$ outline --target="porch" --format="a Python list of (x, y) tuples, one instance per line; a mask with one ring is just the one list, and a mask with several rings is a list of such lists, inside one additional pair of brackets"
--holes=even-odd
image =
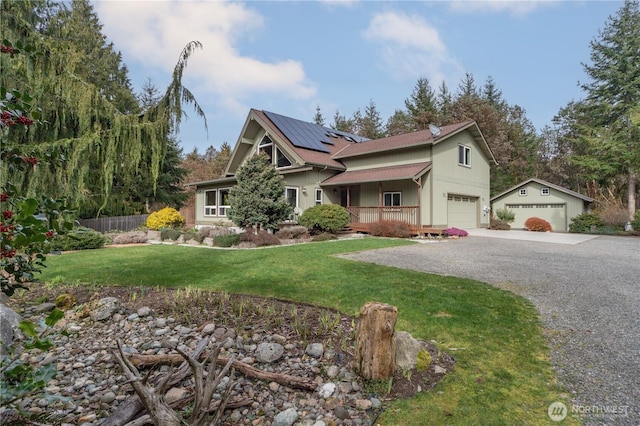
[(352, 231), (370, 233), (370, 225), (383, 221), (399, 221), (408, 223), (410, 231), (413, 235), (427, 236), (432, 235), (441, 235), (443, 230), (439, 228), (433, 228), (429, 226), (423, 226), (420, 222), (420, 206), (373, 207), (347, 206), (346, 208), (350, 215), (349, 227)]

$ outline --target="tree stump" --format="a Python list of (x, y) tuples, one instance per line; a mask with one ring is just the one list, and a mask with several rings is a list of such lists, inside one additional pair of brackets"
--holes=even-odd
[(396, 347), (394, 329), (398, 312), (396, 307), (388, 304), (376, 302), (367, 302), (360, 310), (360, 315), (356, 330), (356, 341), (355, 368), (357, 373), (365, 379), (386, 380), (393, 376), (395, 368)]

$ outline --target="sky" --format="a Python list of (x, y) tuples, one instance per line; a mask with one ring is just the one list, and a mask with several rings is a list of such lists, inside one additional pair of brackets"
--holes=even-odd
[(454, 94), (466, 73), (472, 74), (479, 88), (491, 77), (507, 103), (525, 108), (527, 118), (541, 131), (567, 103), (586, 97), (578, 83), (589, 81), (582, 65), (590, 63), (591, 43), (605, 27), (610, 16), (615, 16), (623, 5), (622, 1), (317, 1), (253, 1), (243, 2), (168, 0), (93, 0), (93, 6), (103, 26), (103, 32), (121, 54), (134, 90), (138, 93), (148, 79), (164, 92), (183, 48), (191, 41), (201, 41), (203, 48), (192, 53), (182, 82), (191, 91), (206, 114), (208, 133), (202, 120), (188, 107), (178, 138), (185, 154), (196, 148), (201, 154), (210, 146), (217, 148), (225, 142), (235, 146), (250, 108), (265, 110), (311, 122), (319, 106), (328, 127), (337, 111), (348, 118), (357, 110), (363, 111), (373, 101), (384, 122), (409, 98), (419, 78), (427, 78), (435, 92), (443, 81)]

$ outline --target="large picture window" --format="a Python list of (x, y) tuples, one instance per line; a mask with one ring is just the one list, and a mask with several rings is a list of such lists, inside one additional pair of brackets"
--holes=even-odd
[(459, 145), (459, 158), (458, 162), (460, 166), (461, 165), (469, 167), (471, 166), (471, 155), (470, 148), (467, 146), (463, 145)]

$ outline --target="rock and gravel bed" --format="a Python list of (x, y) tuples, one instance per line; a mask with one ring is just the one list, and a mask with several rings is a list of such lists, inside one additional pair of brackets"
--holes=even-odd
[[(453, 359), (428, 342), (422, 342), (434, 360), (428, 371), (414, 372), (409, 383), (400, 373), (395, 374), (392, 393), (383, 395), (356, 375), (351, 367), (353, 320), (334, 312), (334, 327), (322, 333), (310, 333), (303, 338), (290, 325), (296, 319), (284, 318), (285, 323), (276, 328), (258, 315), (256, 306), (262, 306), (264, 311), (272, 309), (278, 312), (304, 316), (310, 327), (319, 326), (319, 318), (331, 318), (328, 314), (319, 312), (317, 307), (286, 304), (280, 301), (270, 309), (266, 299), (247, 298), (245, 308), (253, 305), (253, 310), (234, 321), (206, 314), (207, 309), (195, 308), (188, 299), (180, 302), (188, 312), (172, 307), (170, 301), (177, 300), (176, 291), (106, 287), (100, 291), (77, 287), (71, 289), (41, 290), (38, 294), (29, 294), (29, 301), (22, 299), (10, 301), (13, 308), (25, 319), (40, 321), (53, 306), (54, 295), (64, 291), (75, 292), (79, 299), (75, 307), (66, 311), (65, 318), (55, 326), (67, 330), (68, 336), (58, 333), (52, 334), (53, 350), (41, 353), (35, 350), (23, 353), (22, 358), (38, 365), (55, 364), (59, 375), (46, 386), (47, 393), (68, 399), (63, 403), (50, 401), (44, 398), (26, 398), (20, 402), (21, 409), (41, 418), (46, 424), (98, 426), (134, 393), (113, 355), (117, 340), (121, 341), (126, 354), (162, 355), (176, 352), (169, 349), (175, 344), (188, 353), (205, 337), (211, 338), (210, 350), (217, 344), (222, 345), (221, 356), (233, 356), (240, 361), (265, 371), (307, 378), (318, 385), (313, 392), (293, 389), (275, 382), (264, 382), (236, 373), (234, 383), (224, 379), (217, 390), (222, 393), (228, 386), (232, 386), (232, 398), (248, 400), (246, 405), (224, 411), (223, 424), (254, 425), (371, 425), (389, 400), (429, 390), (452, 368)], [(189, 379), (169, 391), (171, 395), (178, 398), (192, 392), (194, 383)], [(158, 366), (153, 369), (158, 375), (169, 372), (170, 366)], [(211, 311), (224, 315), (225, 310), (218, 304), (209, 307)], [(238, 305), (231, 306), (233, 298), (217, 295), (228, 302), (228, 309), (238, 309)], [(216, 296), (208, 293), (207, 300), (213, 301)], [(198, 293), (197, 298), (201, 303), (204, 293)]]

